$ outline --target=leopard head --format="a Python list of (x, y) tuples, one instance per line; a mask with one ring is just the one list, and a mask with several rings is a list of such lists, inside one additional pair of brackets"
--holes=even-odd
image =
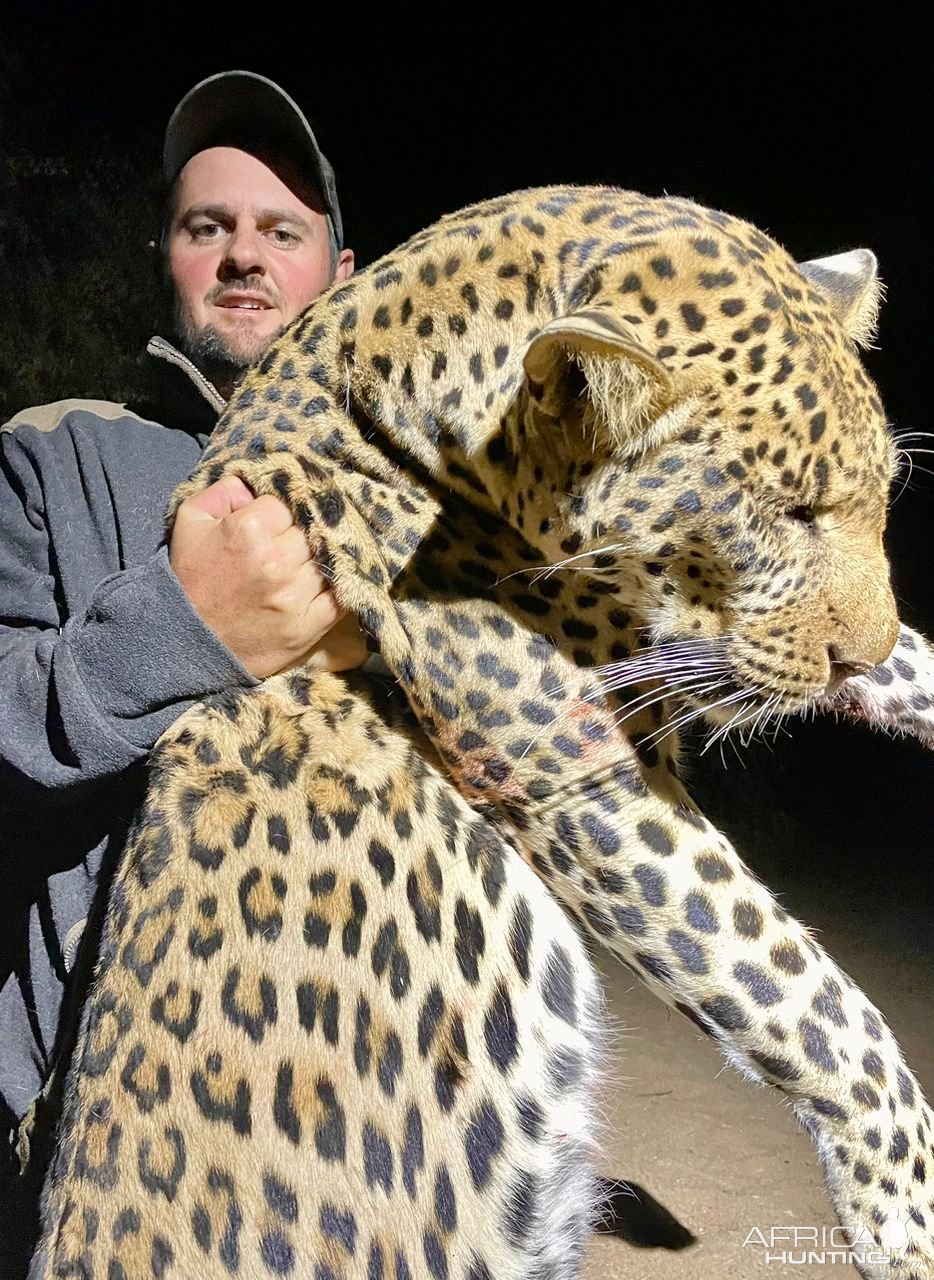
[(525, 384), (505, 433), (512, 472), (530, 477), (511, 516), (557, 565), (583, 568), (610, 581), (659, 656), (670, 656), (668, 678), (688, 699), (704, 705), (714, 722), (801, 710), (851, 676), (869, 670), (889, 656), (899, 629), (882, 540), (894, 454), (878, 393), (860, 363), (856, 347), (871, 336), (880, 292), (874, 256), (865, 249), (800, 265), (755, 228), (712, 214), (704, 232), (666, 231), (644, 253), (605, 259), (590, 270), (582, 305), (545, 323), (525, 351)]

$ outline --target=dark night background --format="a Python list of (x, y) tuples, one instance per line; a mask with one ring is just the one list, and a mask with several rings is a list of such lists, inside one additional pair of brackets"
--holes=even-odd
[[(203, 75), (239, 65), (272, 76), (301, 102), (337, 172), (348, 241), (364, 265), (443, 212), (491, 194), (546, 182), (599, 182), (686, 195), (750, 218), (803, 259), (865, 244), (877, 252), (888, 291), (877, 349), (865, 357), (897, 429), (934, 430), (929, 405), (932, 175), (929, 19), (923, 6), (748, 5), (744, 10), (711, 6), (577, 5), (556, 7), (396, 6), (377, 23), (352, 6), (190, 6), (181, 16), (159, 6), (159, 21), (126, 8), (77, 26), (51, 6), (7, 7), (0, 50), (0, 409), (5, 417), (28, 404), (75, 394), (124, 399), (131, 391), (159, 303), (156, 269), (144, 247), (157, 221), (155, 176), (164, 125), (178, 98)], [(916, 982), (934, 978), (931, 868), (934, 759), (917, 747), (830, 722), (792, 727), (792, 737), (754, 747), (724, 771), (715, 752), (696, 765), (696, 791), (756, 868), (800, 917), (819, 918), (822, 902), (834, 897), (858, 928), (886, 932), (895, 951), (913, 958)], [(934, 634), (934, 477), (919, 470), (893, 507), (889, 545), (904, 618)]]

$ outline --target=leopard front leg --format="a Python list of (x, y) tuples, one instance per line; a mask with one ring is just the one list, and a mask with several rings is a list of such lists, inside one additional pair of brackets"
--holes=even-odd
[(886, 661), (867, 674), (847, 680), (833, 697), (826, 699), (822, 705), (824, 709), (856, 719), (887, 732), (915, 737), (927, 747), (934, 748), (934, 652), (925, 637), (902, 624), (895, 648)]
[[(691, 804), (677, 785), (658, 795), (638, 779), (617, 769), (540, 808), (520, 838), (540, 871), (587, 931), (631, 966), (668, 1003), (683, 1012), (718, 1042), (728, 1059), (748, 1077), (771, 1085), (787, 1096), (822, 1157), (834, 1206), (860, 1252), (869, 1255), (861, 1274), (875, 1280), (897, 1273), (901, 1280), (934, 1277), (934, 1141), (930, 1110), (882, 1016), (801, 925), (787, 914), (741, 860), (734, 848)], [(891, 1267), (872, 1261), (883, 1253), (891, 1256)]]

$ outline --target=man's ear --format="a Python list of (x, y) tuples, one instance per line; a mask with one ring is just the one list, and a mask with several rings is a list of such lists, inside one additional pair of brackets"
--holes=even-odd
[(334, 275), (333, 283), (337, 283), (345, 281), (353, 274), (355, 267), (355, 258), (353, 249), (346, 248), (340, 251)]
[(863, 248), (798, 264), (798, 269), (824, 298), (854, 343), (861, 347), (871, 346), (875, 335), (883, 287), (878, 275), (878, 261), (870, 250)]
[(561, 316), (547, 323), (531, 341), (523, 359), (530, 396), (535, 400), (554, 399), (554, 389), (561, 385), (569, 361), (583, 370), (590, 404), (585, 410), (586, 426), (592, 429), (596, 447), (606, 447), (626, 453), (646, 451), (682, 429), (696, 402), (692, 397), (680, 395), (670, 370), (636, 337), (635, 332), (602, 309), (589, 309)]

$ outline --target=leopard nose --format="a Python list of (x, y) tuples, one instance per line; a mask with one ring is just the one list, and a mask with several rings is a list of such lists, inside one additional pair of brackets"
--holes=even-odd
[(863, 675), (874, 669), (873, 664), (847, 655), (834, 645), (829, 645), (827, 650), (830, 668), (829, 691), (833, 692), (846, 680), (856, 676)]

